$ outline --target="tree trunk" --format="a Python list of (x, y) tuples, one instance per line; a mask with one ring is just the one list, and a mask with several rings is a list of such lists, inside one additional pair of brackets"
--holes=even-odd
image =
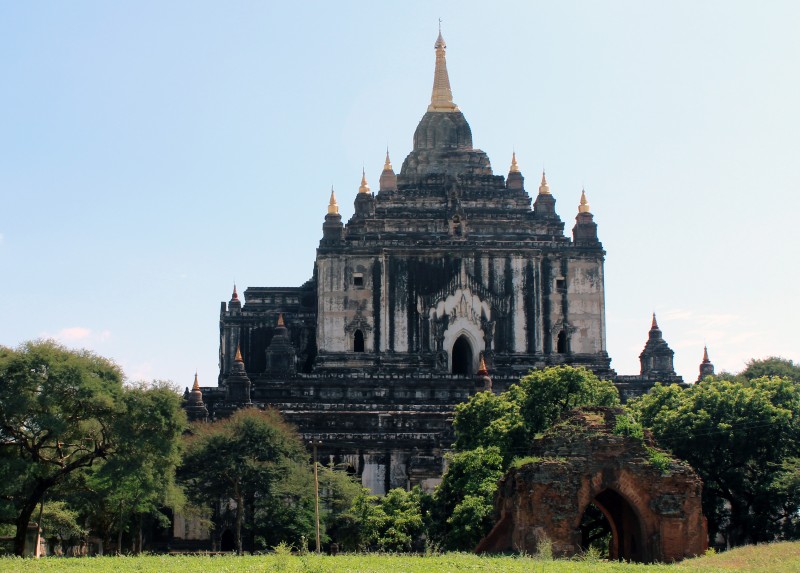
[(244, 500), (241, 494), (237, 495), (236, 504), (237, 502), (236, 514), (236, 518), (235, 537), (237, 553), (240, 557), (243, 553), (242, 546), (242, 532), (243, 512)]
[(54, 482), (51, 480), (38, 481), (31, 494), (25, 501), (15, 522), (16, 527), (16, 531), (14, 539), (14, 555), (20, 557), (24, 557), (25, 551), (25, 540), (31, 516), (33, 512), (47, 490)]
[(140, 513), (138, 523), (138, 549), (137, 554), (141, 554), (143, 550), (143, 514)]
[(117, 555), (121, 555), (122, 553), (122, 538), (123, 532), (122, 528), (122, 524), (120, 521), (120, 526), (118, 530), (116, 553)]

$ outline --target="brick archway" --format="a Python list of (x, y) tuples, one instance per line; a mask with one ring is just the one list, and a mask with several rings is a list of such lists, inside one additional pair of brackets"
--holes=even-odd
[(648, 460), (655, 445), (652, 440), (616, 434), (617, 416), (623, 414), (622, 410), (609, 408), (585, 408), (574, 411), (533, 443), (530, 452), (536, 461), (510, 470), (500, 482), (495, 502), (496, 525), (475, 550), (479, 552), (517, 551), (536, 552), (541, 539), (550, 539), (554, 555), (570, 556), (580, 552), (585, 540), (581, 520), (591, 504), (595, 505), (608, 520), (612, 535), (608, 557), (638, 562), (676, 561), (703, 553), (707, 547), (707, 527), (701, 504), (702, 481), (690, 466), (676, 459), (669, 459), (668, 467), (657, 467)]

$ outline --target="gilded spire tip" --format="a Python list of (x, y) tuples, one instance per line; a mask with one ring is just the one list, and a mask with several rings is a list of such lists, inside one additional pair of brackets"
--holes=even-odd
[(702, 362), (705, 364), (710, 362), (709, 355), (708, 357), (707, 345), (704, 345), (704, 351), (703, 358)]
[(578, 209), (579, 213), (590, 213), (590, 206), (586, 197), (585, 190), (582, 190), (580, 202)]
[(513, 173), (517, 173), (520, 171), (517, 163), (515, 151), (512, 151), (512, 160), (510, 168), (510, 172)]
[(279, 316), (277, 322), (277, 327), (285, 327), (285, 323), (284, 318), (282, 313), (279, 313)]
[(243, 359), (239, 344), (237, 344), (237, 348), (234, 360), (235, 362), (239, 362), (243, 363)]
[(235, 281), (233, 287), (232, 300), (239, 300), (238, 298), (238, 294), (237, 289)]
[(334, 190), (332, 185), (331, 190), (331, 194), (329, 203), (328, 208), (328, 215), (335, 215), (339, 214), (338, 204), (336, 201)]
[(434, 81), (430, 105), (428, 107), (428, 111), (449, 112), (453, 112), (458, 111), (458, 107), (454, 103), (446, 63), (446, 44), (442, 36), (441, 28), (435, 44), (436, 57)]
[(488, 370), (485, 363), (484, 355), (482, 354), (481, 354), (479, 366), (477, 373), (477, 375), (482, 376), (488, 376)]
[(194, 381), (192, 389), (193, 392), (198, 391), (200, 390), (197, 371), (196, 371), (194, 379)]
[(389, 151), (388, 147), (387, 146), (385, 162), (383, 170), (386, 171), (393, 171), (393, 168), (390, 160)]
[(370, 193), (370, 188), (367, 182), (364, 169), (362, 166), (362, 177), (361, 184), (359, 188), (359, 193)]
[(541, 183), (539, 189), (539, 194), (542, 195), (549, 195), (551, 194), (549, 186), (546, 179), (545, 172), (543, 169)]
[(655, 313), (653, 313), (652, 318), (651, 330), (652, 329), (657, 329), (659, 328), (657, 322)]

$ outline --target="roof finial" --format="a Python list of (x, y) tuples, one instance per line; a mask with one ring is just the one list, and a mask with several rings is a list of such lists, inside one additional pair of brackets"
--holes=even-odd
[(579, 208), (578, 209), (579, 213), (590, 213), (590, 206), (586, 197), (585, 190), (586, 189), (582, 189), (582, 191)]
[(446, 64), (446, 56), (445, 58), (446, 44), (441, 33), (441, 19), (439, 23), (440, 28), (438, 37), (435, 44), (436, 54), (436, 59), (433, 88), (432, 92), (431, 101), (427, 111), (450, 112), (458, 111), (458, 107), (454, 104)]
[(703, 364), (710, 363), (710, 359), (709, 358), (707, 349), (707, 345), (704, 345), (704, 351), (703, 358), (702, 362)]
[(386, 171), (393, 171), (393, 168), (390, 159), (388, 146), (387, 146), (385, 162), (383, 170)]
[(284, 318), (282, 313), (279, 313), (279, 316), (277, 322), (277, 327), (285, 327), (285, 323)]
[(236, 286), (236, 284), (234, 281), (233, 289), (232, 300), (239, 300)]
[(480, 359), (479, 367), (478, 370), (476, 374), (479, 376), (488, 376), (488, 370), (485, 363), (484, 356), (485, 355), (481, 354)]
[(546, 179), (545, 172), (543, 169), (541, 183), (539, 189), (539, 194), (542, 195), (549, 195), (551, 194), (549, 186)]
[(366, 194), (370, 193), (370, 188), (367, 182), (365, 175), (365, 170), (362, 166), (362, 177), (361, 184), (359, 188), (359, 193), (366, 193)]
[(234, 360), (235, 362), (239, 362), (243, 363), (243, 359), (240, 348), (240, 346), (237, 342), (237, 348)]
[(198, 374), (196, 370), (194, 381), (192, 389), (193, 392), (201, 390), (200, 389), (198, 379)]
[(331, 193), (330, 200), (328, 208), (328, 215), (335, 215), (339, 214), (338, 205), (335, 196), (333, 186), (331, 188)]
[(657, 329), (659, 328), (657, 323), (656, 316), (655, 312), (653, 312), (652, 319), (651, 329)]
[(519, 169), (516, 158), (515, 151), (512, 151), (512, 160), (510, 168), (510, 172), (513, 173), (518, 173)]

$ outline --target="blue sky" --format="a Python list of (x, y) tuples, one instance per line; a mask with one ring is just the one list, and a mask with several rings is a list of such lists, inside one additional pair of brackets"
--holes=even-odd
[(44, 335), (115, 358), (132, 379), (166, 379), (189, 386), (196, 368), (204, 385), (216, 384), (219, 302), (230, 298), (231, 286), (296, 286), (310, 278), (330, 188), (334, 184), (344, 217), (349, 217), (363, 167), (375, 188), (387, 144), (397, 168), (411, 148), (412, 134), (430, 99), (438, 18), (442, 18), (454, 99), (471, 123), (475, 145), (488, 153), (496, 173), (505, 174), (514, 148), (530, 193), (535, 193), (543, 165), (563, 221), (571, 228), (584, 185), (606, 250), (607, 346), (617, 372), (635, 374), (653, 310), (675, 354), (678, 373), (694, 381), (704, 342), (718, 370), (738, 371), (749, 358), (775, 354), (798, 360), (798, 191), (800, 187), (800, 41), (797, 36), (800, 7), (796, 2), (638, 1), (622, 2), (306, 2), (294, 5), (262, 2), (3, 2), (0, 11), (0, 344), (11, 346)]

